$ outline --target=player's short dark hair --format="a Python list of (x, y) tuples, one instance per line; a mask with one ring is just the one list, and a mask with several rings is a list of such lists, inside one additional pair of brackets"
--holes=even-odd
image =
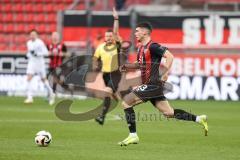
[(146, 22), (140, 22), (142, 23), (138, 23), (136, 27), (137, 28), (138, 27), (147, 29), (151, 32), (150, 33), (152, 32), (152, 28), (153, 28), (151, 24), (152, 23)]
[(111, 29), (107, 29), (106, 32), (113, 32), (113, 30)]

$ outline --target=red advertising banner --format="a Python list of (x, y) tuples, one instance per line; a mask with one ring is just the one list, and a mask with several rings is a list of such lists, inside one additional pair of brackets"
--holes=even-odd
[[(193, 46), (204, 45), (217, 46), (221, 45), (240, 46), (240, 13), (201, 13), (197, 14), (181, 13), (177, 14), (175, 13), (171, 13), (167, 14), (161, 13), (153, 15), (154, 14), (148, 14), (144, 12), (140, 12), (142, 13), (137, 13), (137, 17), (135, 21), (132, 20), (132, 14), (130, 13), (119, 17), (120, 29), (120, 33), (124, 40), (129, 40), (134, 33), (135, 28), (134, 30), (133, 26), (140, 22), (147, 21), (152, 24), (154, 29), (152, 35), (153, 40), (160, 43), (175, 44), (181, 44)], [(112, 28), (113, 22), (112, 16), (110, 12), (107, 14), (92, 14), (92, 21), (88, 23), (86, 22), (87, 16), (86, 14), (78, 15), (80, 14), (72, 15), (65, 15), (64, 21), (63, 34), (64, 40), (67, 41), (86, 40), (89, 35), (90, 39), (94, 39), (100, 34), (104, 35), (105, 30), (108, 28)]]

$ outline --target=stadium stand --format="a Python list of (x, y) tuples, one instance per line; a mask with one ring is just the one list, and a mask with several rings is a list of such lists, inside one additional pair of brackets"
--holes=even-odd
[(67, 9), (68, 6), (72, 4), (73, 0), (2, 0), (0, 3), (0, 14), (1, 12), (0, 21), (0, 42), (1, 40), (0, 50), (16, 51), (20, 51), (25, 50), (25, 42), (28, 36), (28, 32), (35, 27), (41, 34), (44, 40), (45, 40), (52, 31), (56, 30), (57, 20), (57, 12), (63, 10)]
[(239, 10), (239, 6), (240, 0), (179, 0), (178, 2), (182, 7), (183, 9), (196, 10), (196, 9), (201, 10), (209, 11), (213, 10), (228, 11)]
[[(57, 12), (59, 11), (71, 9), (78, 10), (86, 10), (87, 8), (93, 10), (110, 10), (115, 4), (115, 0), (90, 0), (88, 6), (85, 0), (0, 0), (0, 39), (1, 43), (0, 47), (0, 51), (25, 51), (25, 43), (22, 43), (27, 39), (28, 33), (31, 29), (36, 28), (41, 34), (43, 40), (47, 40), (51, 32), (57, 29)], [(125, 9), (130, 8), (136, 5), (152, 4), (153, 5), (148, 5), (151, 10), (153, 6), (154, 7), (161, 8), (169, 10), (169, 6), (177, 5), (177, 8), (172, 9), (172, 11), (187, 10), (219, 10), (223, 11), (226, 10), (230, 10), (235, 11), (239, 9), (240, 0), (127, 0), (125, 4)], [(146, 10), (146, 5), (144, 7)]]
[[(43, 40), (47, 40), (48, 36), (52, 31), (56, 30), (57, 20), (57, 12), (59, 11), (68, 9), (74, 2), (74, 0), (1, 0), (0, 5), (0, 39), (1, 43), (0, 47), (0, 51), (21, 51), (25, 50), (25, 41), (29, 31), (34, 28), (38, 30), (43, 38)], [(110, 2), (105, 4), (107, 4), (107, 8), (100, 0), (92, 1), (90, 2), (92, 10), (110, 10), (114, 4), (114, 0), (110, 0)], [(146, 4), (150, 3), (150, 0), (128, 0), (126, 6), (129, 6), (137, 3)], [(84, 1), (79, 0), (77, 4), (73, 9), (82, 10), (86, 9), (86, 5)]]

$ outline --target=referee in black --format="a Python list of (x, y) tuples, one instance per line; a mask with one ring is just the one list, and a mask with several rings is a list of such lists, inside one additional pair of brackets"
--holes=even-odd
[(101, 125), (105, 124), (104, 123), (105, 116), (108, 111), (111, 104), (111, 97), (117, 97), (113, 94), (115, 94), (118, 88), (118, 85), (121, 79), (121, 73), (119, 70), (120, 63), (119, 60), (121, 44), (121, 39), (119, 35), (119, 19), (117, 11), (113, 7), (113, 13), (114, 23), (113, 30), (110, 29), (105, 32), (105, 42), (99, 45), (96, 50), (93, 57), (93, 70), (97, 70), (99, 65), (98, 64), (98, 60), (100, 60), (102, 64), (101, 70), (103, 73), (103, 78), (106, 88), (104, 89), (105, 93), (104, 97), (103, 110), (95, 120)]

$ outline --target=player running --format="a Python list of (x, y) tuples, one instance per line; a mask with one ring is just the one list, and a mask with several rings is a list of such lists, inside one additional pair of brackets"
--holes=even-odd
[[(136, 131), (135, 113), (132, 107), (137, 104), (149, 101), (161, 112), (168, 118), (175, 118), (181, 120), (197, 122), (203, 126), (206, 136), (208, 131), (207, 116), (203, 115), (197, 116), (180, 109), (173, 109), (169, 104), (166, 98), (163, 93), (164, 87), (164, 83), (168, 78), (168, 73), (171, 67), (174, 58), (170, 51), (167, 48), (156, 43), (151, 40), (151, 36), (152, 28), (151, 24), (147, 23), (141, 23), (137, 25), (135, 32), (135, 37), (141, 44), (138, 49), (137, 63), (131, 64), (126, 64), (121, 66), (120, 70), (124, 71), (127, 69), (140, 69), (141, 71), (142, 85), (139, 86), (130, 93), (123, 98), (122, 106), (123, 106), (127, 123), (129, 128), (130, 133), (128, 137), (122, 141), (117, 144), (122, 146), (126, 146), (130, 144), (135, 144), (139, 142), (139, 138)], [(166, 59), (162, 71), (162, 76), (159, 75), (159, 69), (162, 57)]]
[(27, 73), (27, 97), (24, 103), (29, 104), (29, 103), (33, 103), (33, 97), (32, 92), (31, 81), (34, 75), (37, 74), (40, 76), (42, 81), (48, 92), (48, 96), (49, 102), (50, 105), (54, 104), (54, 95), (52, 90), (46, 77), (46, 72), (44, 56), (46, 56), (48, 55), (48, 51), (43, 41), (39, 38), (38, 39), (38, 34), (36, 30), (32, 30), (30, 33), (30, 40), (28, 40), (27, 45), (28, 52), (27, 53), (28, 60)]

